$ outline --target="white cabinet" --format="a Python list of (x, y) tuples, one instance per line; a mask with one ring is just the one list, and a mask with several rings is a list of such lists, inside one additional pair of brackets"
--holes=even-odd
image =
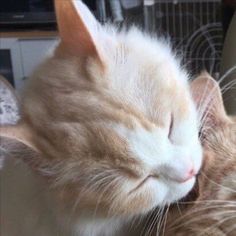
[(9, 50), (10, 52), (11, 60), (14, 82), (16, 89), (20, 90), (24, 85), (25, 79), (30, 76), (33, 71), (43, 60), (45, 58), (50, 54), (55, 47), (57, 43), (58, 39), (57, 37), (47, 37), (43, 38), (0, 38), (0, 50)]
[[(9, 50), (11, 59), (11, 64), (15, 87), (18, 89), (22, 87), (23, 83), (24, 74), (23, 73), (22, 64), (21, 57), (22, 59), (21, 51), (19, 46), (19, 42), (17, 38), (1, 38), (0, 41), (0, 50)], [(0, 62), (1, 64), (1, 60)]]
[(51, 38), (49, 39), (22, 39), (18, 40), (20, 48), (22, 57), (21, 61), (23, 72), (25, 78), (29, 77), (37, 65), (38, 65), (42, 62), (44, 58), (48, 56), (56, 45), (56, 39)]

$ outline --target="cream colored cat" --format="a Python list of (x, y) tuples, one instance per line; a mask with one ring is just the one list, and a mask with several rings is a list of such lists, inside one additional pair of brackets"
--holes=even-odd
[[(152, 38), (135, 28), (119, 32), (111, 26), (101, 26), (82, 2), (63, 1), (57, 0), (56, 5), (57, 18), (61, 40), (54, 53), (33, 74), (22, 96), (21, 103), (21, 119), (16, 126), (1, 127), (1, 147), (8, 153), (25, 161), (33, 171), (39, 174), (37, 182), (42, 190), (36, 198), (42, 195), (46, 206), (45, 215), (53, 220), (53, 230), (62, 235), (126, 235), (120, 231), (124, 222), (137, 215), (144, 214), (156, 207), (171, 203), (185, 196), (192, 188), (195, 182), (195, 176), (201, 167), (202, 149), (198, 139), (198, 126), (196, 109), (191, 97), (187, 74), (164, 39)], [(4, 235), (14, 236), (19, 234), (8, 233), (14, 226), (14, 222), (4, 218)], [(36, 215), (27, 211), (30, 215), (20, 216), (21, 230), (26, 227), (24, 217), (31, 221)], [(35, 225), (43, 227), (44, 220), (42, 212)], [(47, 235), (33, 231), (33, 235)], [(10, 193), (4, 197), (6, 201), (10, 198)]]

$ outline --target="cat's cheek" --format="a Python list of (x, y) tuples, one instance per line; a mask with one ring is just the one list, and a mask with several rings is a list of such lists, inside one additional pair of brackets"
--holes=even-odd
[(121, 201), (126, 204), (125, 208), (132, 206), (134, 207), (132, 210), (134, 214), (146, 213), (154, 208), (158, 206), (166, 205), (166, 201), (165, 201), (168, 197), (168, 192), (169, 190), (165, 183), (161, 181), (159, 181), (155, 179), (149, 178), (145, 184), (134, 192), (127, 198), (127, 202)]
[(153, 205), (153, 207), (164, 205), (166, 204), (165, 201), (168, 195), (168, 188), (164, 182), (158, 181), (154, 179), (150, 179), (146, 187), (148, 191), (149, 189), (151, 196), (152, 194), (152, 201), (151, 205)]

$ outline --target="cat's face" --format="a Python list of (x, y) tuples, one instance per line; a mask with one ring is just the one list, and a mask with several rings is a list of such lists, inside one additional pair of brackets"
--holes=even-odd
[(54, 176), (54, 183), (61, 192), (60, 196), (74, 207), (114, 214), (126, 214), (131, 215), (145, 212), (157, 206), (173, 202), (185, 196), (191, 189), (195, 181), (195, 176), (198, 172), (201, 165), (202, 152), (198, 137), (198, 126), (195, 108), (189, 91), (186, 74), (180, 67), (166, 43), (149, 38), (136, 30), (132, 30), (126, 33), (115, 33), (100, 26), (82, 3), (78, 1), (79, 16), (73, 7), (70, 1), (57, 1), (57, 11), (59, 27), (62, 40), (52, 58), (48, 59), (34, 75), (23, 98), (22, 113), (22, 120), (30, 131), (34, 145), (43, 155), (42, 162), (46, 162), (44, 170)]

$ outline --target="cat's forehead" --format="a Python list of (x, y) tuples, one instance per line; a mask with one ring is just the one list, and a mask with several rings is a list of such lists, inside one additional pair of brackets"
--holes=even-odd
[(130, 29), (126, 34), (116, 35), (113, 40), (114, 40), (114, 44), (111, 44), (110, 51), (108, 49), (107, 52), (113, 59), (106, 62), (112, 67), (113, 66), (120, 70), (123, 69), (125, 73), (131, 73), (137, 71), (142, 76), (148, 76), (155, 77), (155, 73), (160, 77), (165, 77), (165, 83), (168, 83), (168, 78), (181, 76), (180, 79), (187, 80), (187, 75), (183, 73), (180, 66), (178, 61), (175, 56), (175, 54), (172, 50), (167, 39), (153, 38), (144, 34), (139, 31), (135, 29)]
[(147, 112), (163, 114), (164, 117), (174, 106), (176, 110), (181, 110), (180, 114), (184, 114), (183, 111), (190, 111), (189, 107), (192, 106), (191, 100), (187, 83), (188, 76), (177, 61), (167, 42), (150, 38), (137, 31), (129, 31), (126, 35), (122, 35), (114, 39), (115, 43), (110, 46), (111, 50), (106, 52), (107, 56), (105, 61), (106, 65), (105, 80), (108, 81), (110, 94), (111, 96), (116, 98), (122, 102), (131, 105), (146, 114)]

